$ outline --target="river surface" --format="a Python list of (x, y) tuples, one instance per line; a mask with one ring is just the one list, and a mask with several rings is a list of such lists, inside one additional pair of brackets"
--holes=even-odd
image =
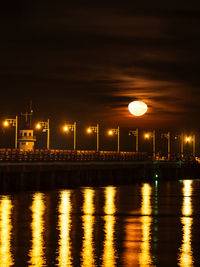
[(0, 266), (85, 266), (105, 266), (109, 267), (116, 266), (188, 266), (200, 266), (200, 180), (184, 180), (175, 182), (143, 182), (125, 186), (89, 187), (51, 191), (24, 192), (0, 195)]

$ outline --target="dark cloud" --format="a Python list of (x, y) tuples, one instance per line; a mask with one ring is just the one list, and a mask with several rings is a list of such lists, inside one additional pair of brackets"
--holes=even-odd
[(132, 125), (133, 117), (128, 113), (127, 106), (130, 101), (140, 99), (146, 101), (149, 106), (149, 112), (142, 118), (134, 118), (139, 126), (149, 126), (162, 127), (163, 124), (167, 124), (171, 127), (177, 127), (186, 123), (192, 127), (196, 127), (200, 110), (200, 84), (199, 69), (200, 55), (199, 51), (200, 41), (200, 4), (186, 1), (145, 1), (139, 2), (127, 1), (123, 3), (119, 1), (75, 1), (22, 1), (2, 5), (1, 12), (1, 39), (0, 46), (1, 52), (0, 71), (2, 97), (0, 101), (2, 114), (9, 112), (21, 112), (29, 99), (33, 100), (36, 111), (43, 116), (53, 116), (56, 120), (65, 117), (82, 121), (97, 120), (103, 123), (113, 123), (113, 116), (117, 122), (127, 126)]

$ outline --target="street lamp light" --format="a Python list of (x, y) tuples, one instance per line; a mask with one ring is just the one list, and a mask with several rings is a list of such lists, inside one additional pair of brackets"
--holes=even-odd
[(156, 146), (155, 141), (155, 130), (154, 130), (151, 132), (145, 133), (144, 136), (145, 139), (149, 139), (152, 138), (153, 140), (153, 160), (155, 160), (156, 156), (156, 151), (155, 150)]
[(96, 150), (99, 151), (99, 124), (95, 125), (97, 126), (89, 126), (87, 129), (87, 133), (90, 134), (93, 132), (97, 134), (97, 139)]
[(5, 126), (3, 127), (8, 127), (10, 125), (15, 127), (15, 149), (17, 149), (18, 134), (18, 117), (17, 115), (15, 119), (6, 119), (3, 124)]
[(138, 140), (139, 136), (138, 132), (138, 128), (135, 130), (131, 130), (129, 131), (129, 135), (132, 135), (136, 137), (136, 152), (138, 152), (139, 151), (138, 146), (138, 142), (139, 144)]
[(193, 155), (195, 158), (195, 135), (191, 136), (193, 137), (189, 136), (186, 136), (185, 139), (186, 144), (187, 143), (191, 143), (192, 141), (193, 145)]
[(70, 131), (72, 131), (74, 134), (74, 150), (76, 150), (76, 122), (73, 123), (75, 124), (65, 124), (63, 128), (63, 131), (67, 133)]
[(38, 129), (38, 130), (42, 128), (43, 128), (43, 132), (47, 132), (47, 148), (49, 151), (50, 143), (50, 130), (49, 123), (49, 119), (46, 121), (41, 121), (36, 124), (36, 129)]
[(118, 139), (117, 146), (117, 150), (119, 153), (120, 149), (120, 138), (119, 140), (120, 136), (120, 130), (119, 125), (117, 129), (111, 129), (108, 131), (108, 135), (112, 136), (113, 134), (117, 135)]
[(167, 139), (168, 143), (168, 160), (170, 160), (170, 132), (166, 133), (161, 134), (161, 137), (165, 137)]

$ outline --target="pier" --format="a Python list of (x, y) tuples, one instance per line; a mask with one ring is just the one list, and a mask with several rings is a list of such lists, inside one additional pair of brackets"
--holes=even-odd
[(144, 152), (131, 152), (93, 151), (54, 150), (42, 150), (26, 151), (14, 149), (0, 149), (0, 186), (1, 190), (27, 190), (43, 188), (52, 189), (62, 187), (66, 187), (88, 185), (101, 186), (109, 184), (120, 184), (136, 182), (143, 180), (153, 181), (154, 180), (175, 180), (187, 178), (200, 178), (200, 166), (198, 162), (192, 159), (188, 160), (179, 160), (176, 158), (169, 160), (154, 160)]

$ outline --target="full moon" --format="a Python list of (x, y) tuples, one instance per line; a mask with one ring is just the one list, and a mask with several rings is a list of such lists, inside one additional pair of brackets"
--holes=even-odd
[(144, 115), (147, 111), (148, 107), (147, 106), (144, 102), (140, 101), (134, 101), (130, 103), (129, 103), (128, 107), (129, 111), (132, 115), (139, 116), (140, 116)]

